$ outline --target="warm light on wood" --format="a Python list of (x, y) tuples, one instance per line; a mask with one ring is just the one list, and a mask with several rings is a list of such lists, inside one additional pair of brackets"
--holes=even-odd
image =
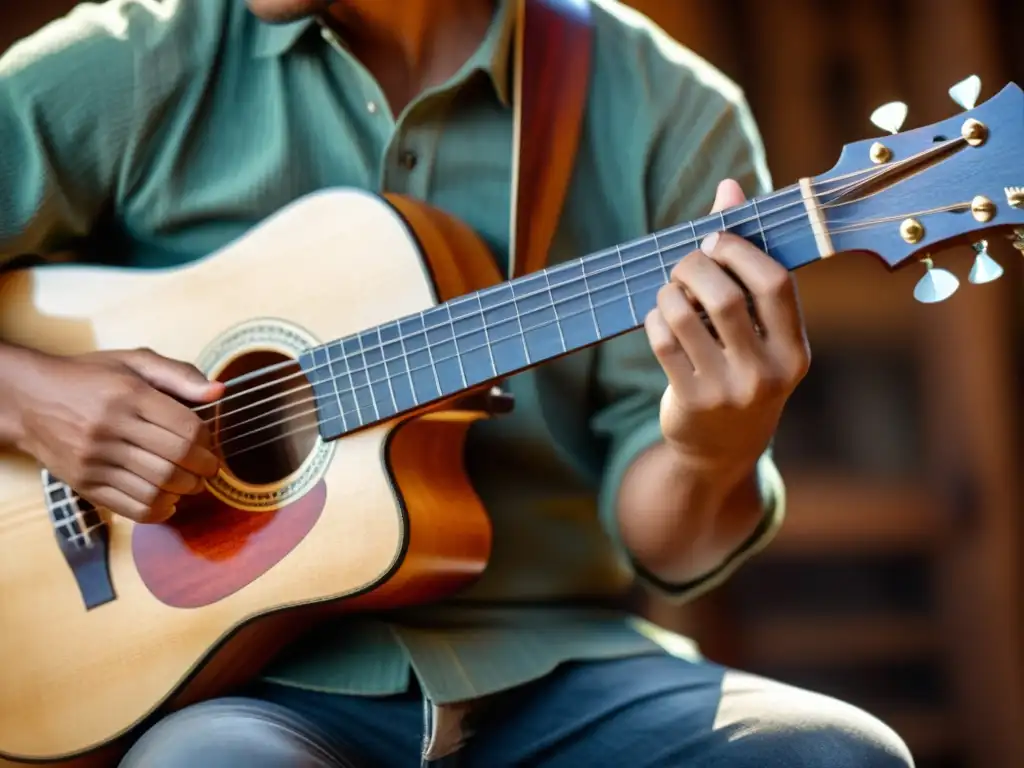
[[(134, 524), (121, 518), (112, 520), (110, 565), (117, 599), (87, 612), (53, 534), (36, 464), (22, 455), (0, 452), (0, 541), (8, 555), (0, 559), (0, 658), (0, 752), (30, 759), (87, 751), (126, 731), (175, 693), (233, 630), (272, 610), (346, 597), (339, 609), (374, 609), (443, 596), (477, 577), (486, 565), (490, 544), (490, 523), (462, 470), (463, 436), (479, 412), (459, 412), (448, 419), (437, 413), (372, 428), (341, 439), (320, 484), (298, 504), (314, 505), (305, 514), (285, 507), (275, 512), (231, 513), (226, 511), (184, 540), (169, 527), (149, 530), (133, 555)], [(223, 252), (182, 269), (150, 273), (70, 267), (16, 273), (0, 281), (0, 337), (56, 353), (149, 346), (172, 358), (195, 361), (214, 335), (253, 317), (286, 317), (324, 342), (436, 304), (434, 284), (446, 299), (498, 280), (483, 243), (465, 227), (409, 200), (393, 198), (394, 209), (365, 193), (325, 192), (281, 213)], [(305, 625), (290, 613), (232, 639), (179, 701), (195, 700), (247, 675)], [(264, 550), (250, 522), (265, 515), (300, 525), (283, 549)], [(189, 559), (205, 551), (202, 582), (192, 584)], [(233, 549), (212, 556), (217, 537), (233, 538)], [(144, 554), (147, 579), (142, 579), (134, 556)], [(338, 258), (337, 243), (345, 243), (346, 259)], [(360, 264), (358, 279), (352, 279), (351, 264)]]

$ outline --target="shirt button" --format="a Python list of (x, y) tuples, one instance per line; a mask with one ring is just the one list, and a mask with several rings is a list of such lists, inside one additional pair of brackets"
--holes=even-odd
[(378, 108), (376, 103), (372, 101), (368, 101), (366, 105), (367, 110), (371, 114), (375, 114)]
[(417, 165), (418, 159), (416, 154), (410, 150), (406, 150), (401, 153), (399, 157), (399, 162), (402, 168), (411, 171)]

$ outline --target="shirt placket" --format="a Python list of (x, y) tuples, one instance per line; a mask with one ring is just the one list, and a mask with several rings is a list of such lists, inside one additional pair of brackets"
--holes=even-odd
[[(429, 92), (410, 104), (396, 120), (387, 104), (387, 100), (375, 78), (345, 47), (333, 30), (322, 25), (321, 36), (358, 73), (354, 79), (361, 90), (366, 112), (379, 120), (379, 128), (384, 148), (378, 167), (377, 186), (380, 193), (402, 194), (427, 201), (440, 136), (445, 108), (451, 101), (444, 92)], [(420, 755), (421, 765), (436, 768), (452, 763), (467, 737), (464, 731), (465, 719), (472, 705), (439, 707), (423, 692), (423, 736)]]
[(380, 191), (406, 195), (425, 201), (430, 200), (431, 184), (435, 170), (445, 105), (449, 100), (446, 93), (435, 92), (421, 97), (409, 105), (400, 117), (382, 158), (380, 172)]
[(380, 148), (380, 152), (372, 185), (378, 192), (386, 192), (387, 160), (391, 151), (399, 125), (392, 113), (385, 95), (374, 77), (348, 49), (335, 32), (323, 24), (320, 29), (321, 37), (347, 65), (344, 71), (345, 86), (358, 89), (360, 95), (352, 98), (352, 107), (364, 110), (368, 118), (369, 130), (376, 135), (375, 145)]

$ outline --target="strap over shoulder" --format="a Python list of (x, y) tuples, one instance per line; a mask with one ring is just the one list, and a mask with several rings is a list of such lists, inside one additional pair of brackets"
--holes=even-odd
[(511, 211), (510, 216), (510, 277), (517, 277), (544, 268), (556, 230), (575, 163), (590, 78), (592, 43), (592, 20), (589, 0), (513, 0), (518, 3), (514, 57), (513, 109), (514, 116)]

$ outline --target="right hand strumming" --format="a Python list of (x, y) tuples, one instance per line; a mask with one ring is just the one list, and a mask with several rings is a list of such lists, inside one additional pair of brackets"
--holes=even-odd
[(35, 457), (43, 466), (93, 504), (140, 523), (162, 522), (171, 516), (180, 497), (202, 492), (205, 480), (217, 474), (219, 462), (211, 447), (211, 434), (203, 420), (212, 409), (196, 414), (192, 406), (212, 402), (223, 395), (223, 384), (209, 381), (192, 365), (165, 358), (149, 350), (90, 353), (68, 357), (36, 356), (19, 383), (17, 405), (21, 423), (17, 448)]

